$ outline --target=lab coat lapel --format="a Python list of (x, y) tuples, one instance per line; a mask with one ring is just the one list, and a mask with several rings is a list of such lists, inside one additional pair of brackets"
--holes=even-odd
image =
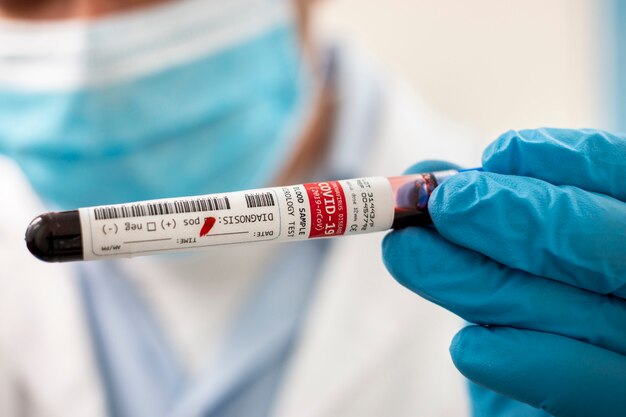
[(411, 310), (407, 295), (392, 279), (387, 277), (379, 257), (380, 247), (380, 234), (333, 242), (335, 247), (326, 264), (319, 285), (318, 292), (309, 313), (309, 317), (294, 355), (275, 409), (275, 417), (287, 417), (297, 415), (301, 417), (323, 417), (337, 414), (337, 408), (346, 401), (346, 393), (352, 395), (362, 384), (367, 383), (367, 374), (389, 355), (390, 350), (400, 339)]

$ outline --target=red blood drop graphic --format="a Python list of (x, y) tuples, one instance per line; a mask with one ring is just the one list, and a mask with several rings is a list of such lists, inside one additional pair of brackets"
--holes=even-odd
[(200, 237), (206, 236), (210, 231), (212, 229), (216, 222), (216, 218), (214, 217), (206, 217), (203, 225), (200, 231)]

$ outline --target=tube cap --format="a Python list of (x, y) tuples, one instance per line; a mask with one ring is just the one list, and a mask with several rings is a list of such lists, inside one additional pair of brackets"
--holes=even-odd
[(82, 237), (79, 213), (76, 209), (72, 211), (56, 212), (47, 213), (39, 216), (32, 220), (26, 231), (25, 238), (27, 247), (34, 256), (43, 261), (50, 262), (62, 262), (83, 260), (83, 252)]

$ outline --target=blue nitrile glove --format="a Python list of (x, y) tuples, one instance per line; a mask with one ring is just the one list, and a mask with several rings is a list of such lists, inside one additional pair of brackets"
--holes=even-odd
[[(539, 129), (507, 132), (486, 149), (483, 159), (484, 172), (465, 172), (452, 177), (435, 190), (428, 204), (435, 228), (410, 228), (390, 233), (383, 242), (384, 261), (396, 279), (411, 290), (476, 324), (462, 330), (454, 337), (450, 350), (454, 363), (463, 374), (479, 385), (557, 416), (626, 416), (626, 243), (626, 138), (594, 130)], [(539, 415), (526, 407), (473, 385), (475, 415), (480, 416), (516, 416)]]

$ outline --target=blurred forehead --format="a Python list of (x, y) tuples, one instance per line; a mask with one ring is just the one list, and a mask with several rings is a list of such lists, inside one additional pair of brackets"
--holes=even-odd
[[(74, 19), (91, 19), (143, 7), (172, 2), (181, 0), (0, 0), (0, 19), (51, 20)], [(308, 20), (308, 8), (315, 0), (291, 0), (294, 4), (299, 21)], [(220, 2), (229, 0), (216, 0)]]
[(74, 19), (87, 19), (100, 17), (115, 13), (179, 0), (0, 0), (0, 19), (51, 20)]
[[(0, 22), (4, 19), (15, 19), (31, 21), (78, 19), (86, 20), (93, 19), (142, 8), (183, 1), (184, 0), (0, 0)], [(283, 0), (291, 3), (294, 7), (294, 16), (300, 42), (303, 49), (309, 54), (314, 54), (313, 40), (311, 34), (311, 10), (317, 2), (316, 0)], [(227, 2), (231, 0), (205, 0), (208, 1)]]

